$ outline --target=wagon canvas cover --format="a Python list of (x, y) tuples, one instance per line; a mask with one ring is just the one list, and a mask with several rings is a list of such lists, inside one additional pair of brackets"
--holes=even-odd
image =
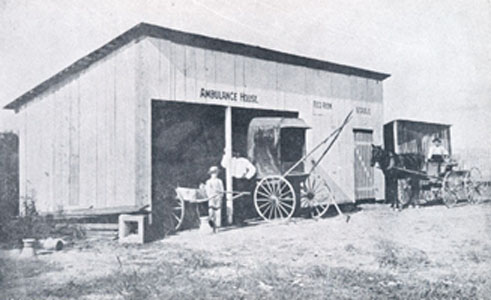
[(257, 170), (257, 178), (263, 178), (269, 175), (281, 175), (280, 138), (280, 133), (282, 128), (301, 128), (306, 129), (310, 128), (302, 119), (294, 118), (282, 118), (278, 117), (272, 118), (261, 118), (253, 118), (249, 124), (247, 141), (248, 149), (248, 158), (255, 166)]

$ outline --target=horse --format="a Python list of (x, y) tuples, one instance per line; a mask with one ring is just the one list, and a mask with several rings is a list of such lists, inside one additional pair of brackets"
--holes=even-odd
[[(413, 193), (419, 189), (419, 179), (417, 176), (402, 172), (398, 169), (403, 169), (415, 171), (420, 171), (424, 163), (424, 156), (416, 153), (399, 154), (383, 149), (382, 146), (377, 146), (372, 144), (372, 155), (370, 164), (372, 168), (378, 164), (384, 175), (387, 184), (391, 206), (393, 208), (400, 209), (405, 207), (410, 204), (413, 197)], [(393, 186), (398, 186), (398, 190), (402, 189), (406, 190), (410, 188), (407, 202), (401, 208), (399, 195), (394, 195), (393, 194)], [(399, 194), (403, 191), (398, 191)]]

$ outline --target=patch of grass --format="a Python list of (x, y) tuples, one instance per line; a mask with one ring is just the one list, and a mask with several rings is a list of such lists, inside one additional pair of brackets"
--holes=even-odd
[[(434, 281), (422, 280), (417, 277), (401, 277), (382, 272), (368, 272), (324, 265), (313, 265), (296, 268), (290, 268), (276, 264), (269, 264), (250, 266), (246, 269), (238, 265), (230, 265), (213, 259), (213, 254), (185, 250), (164, 252), (168, 256), (157, 260), (153, 265), (143, 271), (133, 265), (127, 265), (123, 262), (118, 270), (107, 276), (85, 280), (81, 276), (78, 281), (71, 281), (61, 284), (53, 284), (24, 289), (26, 299), (76, 299), (93, 296), (104, 295), (113, 299), (280, 299), (384, 299), (388, 298), (411, 299), (438, 299), (459, 298), (464, 299), (486, 297), (488, 291), (485, 287), (489, 284), (489, 279), (484, 276), (479, 276), (464, 278), (455, 276), (438, 278)], [(37, 265), (31, 265), (23, 261), (24, 266), (17, 265), (8, 267), (22, 270), (9, 279), (20, 279), (20, 274), (28, 274), (33, 271), (32, 276), (38, 276), (42, 270), (49, 270), (53, 266)], [(207, 276), (207, 270), (216, 270), (224, 266), (235, 270), (238, 275), (226, 278), (219, 276)], [(17, 295), (13, 291), (21, 289), (18, 285), (3, 285), (7, 290), (7, 295)]]
[[(48, 272), (61, 271), (63, 268), (55, 264), (50, 264), (38, 259), (17, 260), (6, 258), (0, 258), (0, 289), (3, 299), (16, 299), (19, 290), (25, 292), (29, 293), (35, 288), (36, 282), (36, 278), (42, 274)], [(13, 293), (9, 293), (10, 290)]]
[(400, 245), (392, 241), (388, 240), (380, 240), (377, 244), (377, 248), (379, 249), (379, 253), (375, 256), (378, 262), (380, 267), (384, 267), (405, 269), (409, 269), (428, 265), (431, 263), (427, 255), (424, 251), (418, 249)]

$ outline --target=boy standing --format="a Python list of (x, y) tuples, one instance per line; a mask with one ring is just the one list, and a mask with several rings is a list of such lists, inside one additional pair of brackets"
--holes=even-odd
[(209, 173), (210, 177), (206, 182), (205, 186), (206, 194), (208, 198), (209, 214), (209, 223), (212, 228), (214, 233), (216, 232), (216, 227), (217, 211), (219, 211), (221, 207), (224, 189), (222, 180), (218, 178), (219, 170), (217, 166), (212, 166), (209, 170), (208, 175)]

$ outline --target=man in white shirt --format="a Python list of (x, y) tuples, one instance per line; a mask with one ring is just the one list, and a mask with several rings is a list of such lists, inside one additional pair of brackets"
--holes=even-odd
[(255, 176), (256, 170), (255, 166), (245, 157), (239, 157), (235, 152), (230, 161), (230, 165), (227, 164), (226, 155), (224, 155), (221, 162), (221, 166), (225, 168), (228, 167), (233, 177), (239, 179), (246, 179), (248, 180)]
[(438, 161), (439, 162), (443, 162), (444, 158), (446, 158), (449, 154), (448, 152), (442, 144), (441, 139), (437, 137), (436, 136), (433, 140), (433, 144), (429, 149), (428, 156), (428, 160)]
[[(248, 191), (250, 188), (251, 179), (256, 175), (256, 168), (248, 159), (244, 157), (240, 157), (240, 154), (234, 152), (232, 157), (228, 160), (226, 155), (223, 156), (221, 163), (222, 167), (228, 168), (233, 178), (236, 178), (233, 182), (233, 186), (234, 190), (239, 191)], [(238, 224), (242, 224), (250, 215), (249, 211), (250, 211), (249, 199), (246, 197), (241, 197), (234, 200), (233, 205), (234, 217), (234, 221)]]

